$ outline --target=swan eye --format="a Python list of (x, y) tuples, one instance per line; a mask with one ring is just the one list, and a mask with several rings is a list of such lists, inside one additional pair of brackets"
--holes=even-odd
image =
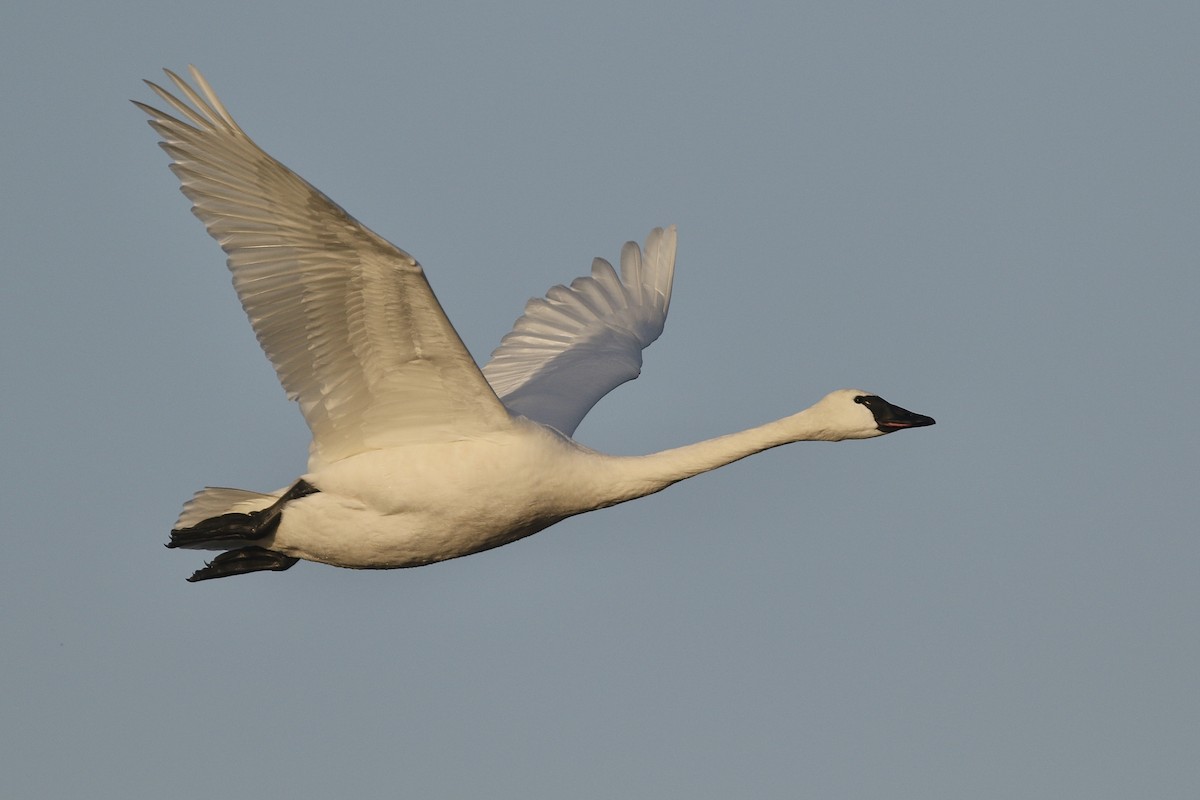
[(864, 404), (866, 401), (866, 397), (862, 395), (854, 397), (854, 402), (858, 404)]

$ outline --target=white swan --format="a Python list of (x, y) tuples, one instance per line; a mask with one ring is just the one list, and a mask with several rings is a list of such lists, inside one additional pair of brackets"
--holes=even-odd
[(168, 70), (183, 100), (146, 81), (179, 117), (133, 101), (148, 114), (196, 215), (225, 250), (235, 287), (261, 344), (290, 398), (297, 401), (313, 435), (307, 472), (291, 488), (270, 494), (208, 487), (186, 504), (167, 546), (225, 551), (189, 579), (195, 581), (261, 570), (285, 570), (301, 559), (354, 568), (408, 568), (475, 553), (523, 538), (570, 516), (648, 495), (679, 481), (778, 445), (803, 440), (863, 439), (935, 422), (863, 391), (837, 390), (802, 412), (749, 430), (641, 457), (615, 457), (595, 452), (569, 438), (597, 399), (639, 373), (642, 350), (661, 335), (670, 299), (676, 247), (675, 227), (652, 230), (642, 251), (631, 241), (621, 252), (620, 278), (607, 262), (596, 258), (591, 274), (532, 301), (481, 372), (439, 305), (417, 261), (363, 226), (327, 197), (262, 150), (240, 129), (198, 70), (189, 71), (199, 92)]

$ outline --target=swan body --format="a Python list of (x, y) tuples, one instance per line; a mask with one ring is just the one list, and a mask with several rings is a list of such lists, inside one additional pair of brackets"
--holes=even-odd
[(800, 413), (752, 429), (641, 457), (611, 456), (589, 449), (571, 438), (577, 425), (599, 398), (641, 371), (641, 351), (661, 334), (669, 306), (676, 251), (675, 227), (652, 230), (642, 248), (630, 241), (622, 250), (619, 273), (604, 259), (595, 259), (591, 273), (532, 301), (481, 371), (443, 313), (417, 261), (361, 225), (331, 200), (256, 146), (234, 121), (200, 73), (191, 67), (194, 87), (167, 70), (181, 98), (147, 81), (178, 117), (136, 102), (146, 112), (196, 213), (226, 252), (237, 291), (261, 344), (290, 398), (296, 400), (313, 434), (307, 471), (292, 486), (267, 494), (237, 489), (205, 488), (184, 506), (167, 546), (223, 551), (189, 579), (194, 581), (262, 570), (284, 570), (301, 559), (352, 568), (413, 567), (475, 553), (526, 537), (571, 516), (658, 492), (675, 482), (785, 443), (870, 438), (935, 422), (861, 390), (837, 390)]

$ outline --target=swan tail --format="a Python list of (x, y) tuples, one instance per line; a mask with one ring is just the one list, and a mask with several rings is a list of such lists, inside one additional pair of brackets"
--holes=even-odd
[(173, 528), (178, 529), (191, 527), (206, 519), (222, 514), (236, 511), (246, 513), (263, 509), (274, 503), (280, 493), (268, 494), (233, 488), (207, 487), (198, 492), (186, 502)]
[(317, 492), (316, 488), (304, 480), (298, 480), (289, 490), (273, 495), (263, 494), (233, 489), (207, 489), (197, 494), (185, 507), (175, 528), (171, 529), (168, 547), (176, 548), (228, 550), (244, 546), (248, 542), (259, 540), (272, 535), (278, 527), (284, 510), (288, 503)]

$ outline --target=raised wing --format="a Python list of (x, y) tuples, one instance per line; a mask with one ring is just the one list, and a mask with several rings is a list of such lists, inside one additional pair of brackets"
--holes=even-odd
[(499, 429), (511, 424), (511, 417), (492, 391), (439, 305), (417, 261), (359, 223), (334, 202), (258, 147), (238, 126), (197, 69), (189, 71), (202, 96), (172, 71), (165, 71), (187, 103), (151, 82), (146, 82), (181, 118), (134, 101), (148, 114), (197, 217), (227, 253), (234, 286), (259, 340), (290, 399), (297, 400), (313, 435), (309, 469), (361, 452), (417, 441), (440, 440)]
[(510, 333), (506, 334), (482, 372), (509, 410), (550, 426), (569, 436), (596, 402), (615, 387), (640, 375), (641, 351), (659, 337), (665, 324), (671, 295), (676, 248), (676, 228), (652, 230), (646, 239), (644, 253), (635, 242), (626, 242), (621, 253), (620, 278), (609, 262), (599, 258), (594, 260), (591, 275), (578, 278), (568, 287), (560, 285), (551, 288), (545, 297), (530, 300)]

